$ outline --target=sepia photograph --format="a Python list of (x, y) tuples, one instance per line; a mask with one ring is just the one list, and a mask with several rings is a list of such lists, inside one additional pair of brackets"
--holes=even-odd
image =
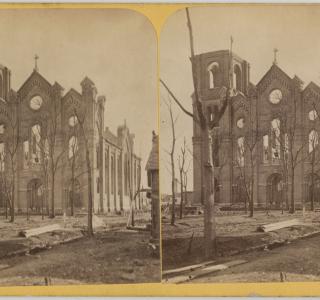
[(161, 282), (160, 259), (160, 213), (159, 194), (157, 74), (157, 37), (152, 24), (144, 15), (128, 9), (75, 9), (53, 8), (4, 9), (0, 8), (0, 41), (1, 45), (0, 66), (0, 286), (53, 285)]
[(320, 119), (320, 64), (318, 56), (320, 49), (320, 7), (316, 5), (244, 4), (220, 4), (206, 7), (193, 7), (182, 9), (171, 15), (164, 24), (159, 41), (160, 61), (160, 171), (162, 228), (162, 283), (293, 282), (320, 281), (320, 259), (318, 250), (320, 242), (320, 152), (319, 144)]

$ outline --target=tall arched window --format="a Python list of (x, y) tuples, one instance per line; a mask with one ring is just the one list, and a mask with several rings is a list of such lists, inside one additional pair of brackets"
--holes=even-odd
[(100, 163), (100, 148), (98, 143), (96, 146), (96, 168), (99, 169)]
[(72, 136), (69, 140), (69, 151), (68, 155), (69, 159), (74, 157), (78, 150), (78, 141), (76, 137), (74, 136)]
[(5, 170), (5, 146), (4, 142), (0, 142), (0, 172), (4, 172)]
[(268, 135), (264, 135), (263, 138), (263, 162), (266, 163), (268, 162), (269, 158), (269, 137)]
[(105, 153), (105, 193), (108, 194), (109, 194), (109, 175), (110, 177), (109, 170), (109, 149), (107, 149)]
[(245, 159), (244, 155), (245, 153), (245, 138), (243, 137), (239, 137), (237, 140), (237, 160), (238, 164), (240, 167), (244, 167)]
[(313, 152), (318, 145), (319, 143), (319, 139), (318, 132), (314, 130), (311, 130), (309, 134), (309, 153)]
[(41, 151), (40, 143), (41, 141), (41, 126), (38, 124), (36, 124), (32, 126), (31, 131), (31, 158), (33, 163), (40, 163)]
[(0, 134), (4, 134), (5, 132), (5, 125), (1, 123), (0, 126)]
[(208, 119), (210, 122), (213, 121), (213, 114), (211, 106), (208, 106), (207, 109)]
[(125, 153), (124, 158), (124, 191), (126, 196), (128, 193), (128, 182), (127, 171), (128, 167), (127, 158), (127, 153)]
[[(118, 195), (121, 195), (122, 191), (122, 183), (123, 185), (122, 176), (122, 168), (121, 157), (122, 156), (118, 155), (117, 162), (117, 173), (118, 183), (117, 181), (118, 189)], [(122, 207), (119, 208), (122, 210)]]
[(281, 123), (279, 118), (276, 118), (271, 121), (271, 132), (272, 158), (273, 161), (281, 159), (280, 158), (280, 148), (281, 144), (280, 143), (281, 127)]
[(209, 88), (211, 89), (217, 86), (217, 76), (219, 68), (219, 64), (216, 62), (214, 62), (210, 64), (207, 69), (208, 70), (209, 78)]
[(3, 79), (1, 74), (0, 77), (0, 98), (3, 98), (4, 94), (3, 96), (4, 93), (3, 92)]
[(242, 77), (241, 70), (239, 66), (240, 65), (235, 65), (234, 68), (235, 81), (236, 87), (235, 85), (236, 89), (236, 90), (241, 91), (242, 89)]
[(114, 194), (115, 192), (115, 159), (114, 155), (111, 155), (111, 194)]

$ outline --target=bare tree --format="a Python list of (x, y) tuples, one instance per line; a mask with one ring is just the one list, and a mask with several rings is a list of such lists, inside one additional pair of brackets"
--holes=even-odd
[(168, 108), (170, 117), (170, 123), (172, 134), (172, 141), (171, 150), (167, 153), (170, 155), (171, 173), (171, 180), (172, 200), (171, 221), (171, 225), (175, 225), (175, 204), (176, 200), (175, 185), (176, 185), (175, 180), (176, 180), (175, 173), (175, 163), (174, 156), (176, 140), (175, 126), (176, 120), (177, 122), (177, 117), (174, 119), (172, 108), (172, 103), (170, 99), (169, 102), (165, 102)]
[(41, 139), (43, 139), (43, 142), (47, 143), (48, 161), (48, 169), (50, 181), (50, 187), (51, 191), (50, 200), (50, 210), (49, 217), (54, 219), (55, 215), (55, 189), (56, 181), (55, 183), (56, 175), (58, 170), (61, 166), (61, 162), (64, 154), (67, 148), (65, 143), (61, 142), (59, 137), (61, 134), (61, 121), (62, 113), (61, 100), (59, 95), (60, 91), (56, 91), (56, 99), (50, 102), (46, 111), (41, 117), (40, 123), (42, 126), (40, 134)]
[[(44, 138), (41, 138), (37, 140), (36, 139), (37, 147), (39, 147), (41, 153), (40, 164), (43, 181), (42, 190), (43, 191), (41, 199), (41, 211), (42, 221), (44, 218), (44, 206), (46, 206), (47, 210), (47, 215), (51, 214), (50, 213), (49, 208), (49, 149), (48, 140)], [(40, 132), (38, 127), (36, 127), (37, 133), (40, 137), (41, 136), (41, 132)], [(27, 219), (29, 217), (28, 213), (27, 215)], [(29, 207), (27, 207), (28, 211)], [(29, 206), (28, 203), (27, 206)]]
[(259, 137), (258, 130), (254, 128), (249, 128), (246, 136), (238, 138), (237, 156), (236, 163), (238, 167), (240, 173), (240, 177), (246, 194), (245, 207), (248, 200), (249, 206), (249, 216), (253, 218), (254, 212), (254, 189), (255, 177), (254, 170), (256, 165), (257, 159), (256, 155), (257, 149), (256, 149), (259, 141)]
[(315, 190), (316, 180), (319, 180), (318, 173), (320, 170), (320, 159), (319, 136), (319, 127), (320, 123), (319, 116), (319, 110), (317, 105), (314, 103), (312, 104), (313, 110), (309, 112), (309, 116), (310, 120), (315, 121), (312, 129), (309, 133), (308, 138), (308, 144), (309, 146), (307, 159), (309, 159), (311, 166), (311, 178), (307, 179), (311, 180), (310, 185), (309, 191), (310, 203), (310, 207), (311, 211), (314, 211), (315, 205)]
[(319, 141), (319, 137), (318, 133), (314, 128), (309, 134), (309, 151), (311, 166), (311, 184), (310, 189), (311, 187), (310, 202), (310, 207), (311, 211), (314, 211), (314, 207), (315, 189), (315, 169), (317, 165), (319, 162), (319, 146), (318, 148)]
[(179, 156), (178, 164), (179, 164), (180, 183), (180, 195), (181, 193), (180, 200), (180, 219), (182, 219), (183, 214), (184, 196), (184, 173), (186, 157), (186, 140), (184, 136), (183, 148), (182, 146), (181, 149), (181, 156)]
[[(127, 224), (127, 228), (131, 226), (134, 227), (135, 225), (135, 214), (136, 200), (139, 195), (140, 195), (141, 189), (141, 167), (139, 164), (138, 169), (133, 168), (134, 154), (128, 142), (126, 139), (126, 143), (127, 153), (130, 154), (129, 159), (124, 163), (127, 164), (127, 174), (124, 175), (129, 177), (128, 178), (128, 183), (130, 202), (130, 211)], [(133, 183), (132, 177), (133, 177), (136, 176), (136, 187)]]
[(14, 222), (15, 216), (15, 193), (16, 189), (17, 167), (17, 153), (20, 145), (19, 116), (18, 99), (14, 98), (9, 104), (9, 108), (7, 116), (5, 131), (6, 129), (6, 142), (4, 152), (5, 154), (4, 159), (9, 167), (7, 178), (4, 178), (4, 185), (7, 196), (6, 197), (7, 202), (9, 207), (10, 215), (10, 222)]
[[(77, 126), (77, 124), (74, 124), (71, 129), (71, 137), (69, 140), (69, 152), (68, 150), (69, 163), (71, 170), (71, 191), (68, 191), (68, 195), (67, 201), (70, 200), (70, 215), (74, 217), (74, 210), (75, 204), (74, 202), (76, 194), (75, 188), (76, 188), (77, 177), (76, 175), (77, 171), (82, 165), (78, 142), (80, 133), (79, 126)], [(73, 117), (75, 121), (73, 122), (78, 123), (76, 116), (73, 116)]]
[(84, 142), (85, 148), (85, 152), (87, 171), (88, 196), (88, 236), (92, 237), (94, 235), (93, 230), (92, 216), (93, 214), (93, 201), (92, 180), (92, 166), (90, 156), (89, 142), (88, 139), (86, 132), (85, 115), (86, 115), (84, 110), (79, 113), (75, 108), (74, 112), (74, 116), (75, 115), (78, 121), (80, 132), (81, 135)]
[[(104, 123), (104, 106), (105, 98), (100, 96), (98, 100), (98, 105), (96, 122), (96, 126), (98, 131), (99, 139), (99, 151), (98, 156), (99, 154), (99, 160), (101, 163), (99, 169), (99, 183), (100, 187), (103, 187), (103, 169), (101, 165), (102, 165), (104, 152), (103, 151), (103, 145), (104, 141), (103, 137)], [(100, 204), (100, 208), (101, 212), (104, 212), (103, 194), (104, 193), (100, 192), (99, 197)]]
[(188, 200), (187, 196), (188, 192), (187, 193), (188, 179), (188, 175), (190, 168), (191, 164), (191, 160), (190, 158), (188, 165), (188, 167), (184, 168), (183, 175), (183, 182), (184, 198), (184, 205), (187, 205), (187, 200)]
[[(281, 155), (280, 159), (282, 162), (284, 174), (284, 180), (289, 182), (289, 178), (291, 183), (290, 196), (290, 200), (289, 213), (293, 214), (295, 211), (295, 201), (294, 197), (295, 193), (295, 175), (296, 167), (305, 159), (303, 155), (303, 150), (305, 146), (304, 142), (299, 141), (298, 129), (299, 126), (297, 118), (298, 112), (298, 101), (296, 95), (293, 98), (293, 103), (290, 107), (286, 107), (282, 114), (282, 117), (278, 119), (277, 124), (272, 130), (273, 134), (273, 138), (278, 144), (279, 149), (281, 152), (277, 155)], [(285, 183), (283, 187), (288, 188), (288, 183)]]
[(4, 210), (5, 219), (8, 219), (8, 209), (10, 206), (10, 202), (12, 190), (10, 177), (7, 176), (6, 169), (6, 158), (5, 145), (2, 141), (1, 145), (0, 154), (0, 182), (1, 200)]
[(209, 120), (204, 112), (202, 102), (201, 102), (198, 90), (199, 83), (196, 71), (193, 36), (193, 32), (188, 8), (186, 8), (187, 22), (189, 32), (191, 59), (191, 63), (194, 93), (194, 102), (196, 110), (196, 116), (184, 108), (180, 101), (179, 101), (161, 78), (160, 81), (171, 97), (183, 111), (185, 113), (189, 116), (200, 126), (202, 143), (201, 153), (202, 161), (201, 159), (202, 167), (201, 165), (204, 180), (202, 190), (202, 197), (204, 200), (205, 211), (204, 216), (204, 229), (205, 251), (205, 257), (211, 257), (215, 252), (216, 234), (214, 212), (214, 169), (212, 161), (212, 148), (211, 131), (218, 126), (219, 122), (225, 111), (228, 105), (231, 94), (230, 83), (226, 90), (224, 99), (220, 108), (214, 116), (213, 120)]

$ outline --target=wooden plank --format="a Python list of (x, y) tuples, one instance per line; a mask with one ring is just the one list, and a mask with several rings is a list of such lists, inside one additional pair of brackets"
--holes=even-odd
[(277, 230), (283, 228), (299, 225), (303, 225), (302, 224), (299, 219), (290, 219), (292, 220), (288, 220), (274, 223), (266, 224), (262, 225), (258, 227), (258, 231), (267, 232)]
[(19, 232), (19, 235), (27, 238), (31, 236), (33, 236), (48, 232), (51, 232), (57, 230), (61, 230), (61, 226), (58, 224), (52, 224), (54, 225), (49, 225), (37, 228), (30, 229), (26, 230), (23, 230)]
[(198, 268), (207, 266), (207, 265), (215, 263), (215, 261), (206, 261), (208, 262), (198, 263), (200, 264), (191, 265), (184, 267), (162, 271), (162, 275), (168, 276), (166, 275), (171, 275), (179, 273), (182, 273), (188, 271), (192, 271)]
[(150, 231), (150, 229), (146, 226), (128, 226), (126, 227), (128, 230), (141, 231)]
[(186, 282), (190, 280), (190, 277), (186, 275), (179, 275), (181, 276), (177, 276), (170, 278), (168, 278), (164, 280), (165, 283), (176, 284)]
[(209, 266), (202, 269), (196, 270), (185, 275), (180, 275), (175, 277), (169, 278), (164, 281), (167, 283), (182, 283), (190, 281), (200, 277), (206, 276), (219, 271), (227, 269), (230, 267), (246, 263), (248, 261), (242, 260), (235, 260), (226, 263), (212, 266)]

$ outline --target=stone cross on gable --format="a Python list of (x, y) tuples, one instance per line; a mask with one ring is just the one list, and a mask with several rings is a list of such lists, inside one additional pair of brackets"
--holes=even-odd
[(37, 54), (34, 56), (35, 64), (34, 70), (37, 71), (38, 71), (38, 68), (37, 61), (39, 58), (39, 57)]
[(277, 65), (277, 52), (280, 51), (276, 48), (274, 48), (273, 52), (274, 50), (274, 59), (273, 64)]

